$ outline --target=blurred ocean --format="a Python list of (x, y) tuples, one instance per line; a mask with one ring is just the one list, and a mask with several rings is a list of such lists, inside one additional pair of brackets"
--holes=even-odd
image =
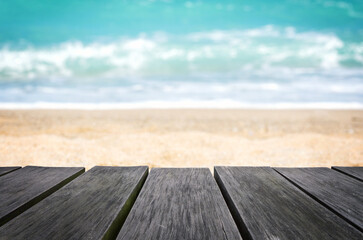
[(237, 0), (217, 1), (96, 1), (92, 0), (78, 1), (71, 0), (47, 1), (0, 0), (0, 108), (80, 108), (207, 107), (228, 108), (232, 107), (285, 108), (363, 108), (363, 1), (309, 0), (292, 0), (246, 1)]

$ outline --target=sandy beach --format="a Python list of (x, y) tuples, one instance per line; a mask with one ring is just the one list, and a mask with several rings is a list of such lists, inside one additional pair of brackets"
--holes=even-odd
[(96, 165), (115, 165), (119, 166), (146, 165), (153, 167), (206, 167), (211, 168), (216, 165), (267, 166), (288, 166), (292, 167), (341, 165), (348, 166), (363, 166), (363, 111), (339, 110), (206, 110), (150, 110), (103, 110), (97, 111), (75, 110), (0, 110), (0, 166), (29, 165), (56, 166), (84, 166), (88, 169)]

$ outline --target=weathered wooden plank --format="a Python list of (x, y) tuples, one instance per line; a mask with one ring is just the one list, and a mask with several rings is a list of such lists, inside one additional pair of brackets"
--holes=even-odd
[(328, 168), (276, 168), (276, 170), (295, 184), (309, 195), (352, 224), (361, 231), (363, 231), (363, 182), (357, 180), (346, 175), (337, 172)]
[(335, 166), (331, 169), (338, 171), (354, 178), (358, 180), (363, 181), (363, 167), (341, 167)]
[(66, 167), (68, 168), (60, 167), (42, 167), (28, 166), (5, 175), (1, 177), (0, 184), (0, 226), (21, 213), (31, 207), (51, 194), (84, 172), (84, 168)]
[(363, 239), (363, 234), (338, 216), (311, 198), (271, 168), (267, 167), (215, 167), (215, 177), (220, 187), (235, 220), (244, 239), (314, 239), (318, 240), (327, 239)]
[(152, 169), (148, 178), (128, 217), (117, 238), (118, 240), (141, 239), (216, 239), (241, 239), (239, 233), (221, 193), (212, 175), (208, 169), (184, 168), (185, 169), (177, 168), (172, 169), (164, 168)]
[(19, 169), (22, 167), (0, 167), (0, 176), (2, 176), (9, 173)]
[(84, 174), (30, 209), (17, 217), (0, 228), (0, 239), (89, 239), (115, 239), (116, 236), (136, 198), (148, 174), (148, 167), (95, 167)]

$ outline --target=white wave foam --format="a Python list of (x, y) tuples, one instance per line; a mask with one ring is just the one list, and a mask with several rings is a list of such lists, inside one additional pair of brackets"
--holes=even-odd
[(0, 109), (6, 110), (21, 109), (19, 110), (34, 109), (43, 109), (88, 110), (102, 110), (125, 109), (199, 109), (203, 108), (210, 109), (350, 109), (363, 110), (363, 103), (351, 102), (346, 103), (338, 102), (321, 102), (307, 103), (301, 102), (293, 103), (289, 102), (267, 103), (258, 104), (254, 103), (247, 103), (235, 101), (227, 99), (217, 99), (219, 100), (207, 101), (195, 101), (191, 100), (175, 101), (150, 101), (126, 103), (102, 103), (98, 104), (92, 103), (54, 103), (46, 102), (24, 103), (0, 103)]
[[(331, 83), (318, 80), (315, 75), (312, 79), (308, 78), (287, 82), (252, 82), (240, 81), (218, 82), (195, 82), (191, 81), (169, 82), (155, 81), (128, 83), (124, 86), (71, 86), (65, 87), (53, 86), (35, 86), (31, 85), (16, 87), (6, 87), (0, 88), (0, 103), (4, 106), (27, 106), (27, 103), (39, 103), (44, 102), (51, 107), (53, 102), (58, 106), (70, 107), (79, 106), (106, 106), (125, 107), (129, 106), (136, 107), (152, 107), (154, 102), (157, 107), (169, 106), (174, 107), (189, 107), (194, 105), (202, 107), (226, 107), (230, 106), (243, 107), (257, 103), (256, 107), (260, 106), (284, 106), (289, 102), (294, 106), (298, 107), (308, 102), (312, 106), (323, 107), (322, 103), (328, 103), (333, 101), (337, 103), (336, 107), (345, 106), (356, 106), (355, 103), (362, 103), (363, 84), (360, 79), (352, 80), (347, 85), (344, 80)], [(38, 106), (43, 107), (43, 104), (32, 104), (28, 106)], [(333, 103), (330, 108), (335, 108)]]
[[(279, 28), (270, 25), (261, 28), (241, 30), (200, 32), (184, 35), (178, 35), (174, 36), (163, 33), (158, 33), (153, 36), (144, 35), (137, 38), (123, 38), (119, 40), (107, 43), (97, 43), (85, 44), (78, 41), (65, 43), (50, 47), (29, 48), (20, 50), (4, 47), (0, 50), (0, 81), (43, 79), (94, 79), (128, 77), (161, 76), (169, 75), (199, 73), (216, 73), (216, 65), (219, 72), (223, 73), (234, 71), (284, 67), (292, 69), (330, 69), (341, 68), (341, 61), (353, 60), (363, 65), (363, 53), (361, 45), (356, 43), (349, 44), (345, 43), (334, 34), (314, 32), (297, 32), (293, 27)], [(347, 51), (341, 52), (342, 47)]]

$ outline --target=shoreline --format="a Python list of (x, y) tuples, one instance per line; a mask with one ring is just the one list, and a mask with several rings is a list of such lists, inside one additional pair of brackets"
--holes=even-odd
[(171, 109), (77, 110), (56, 110), (0, 110), (0, 161), (2, 166), (18, 165), (71, 166), (84, 166), (88, 169), (96, 165), (147, 165), (151, 167), (207, 167), (211, 169), (217, 165), (261, 166), (266, 165), (277, 167), (329, 167), (334, 165), (349, 166), (363, 166), (363, 110), (300, 110), (216, 109)]
[(350, 102), (346, 103), (342, 102), (332, 102), (296, 103), (291, 103), (281, 102), (268, 104), (264, 103), (256, 104), (242, 103), (237, 101), (227, 100), (217, 100), (213, 101), (166, 101), (152, 101), (128, 103), (79, 103), (75, 102), (69, 103), (53, 102), (55, 103), (46, 102), (24, 103), (0, 103), (0, 110), (143, 110), (152, 109), (156, 110), (160, 109), (171, 110), (206, 109), (211, 110), (363, 110), (363, 104), (358, 102)]

